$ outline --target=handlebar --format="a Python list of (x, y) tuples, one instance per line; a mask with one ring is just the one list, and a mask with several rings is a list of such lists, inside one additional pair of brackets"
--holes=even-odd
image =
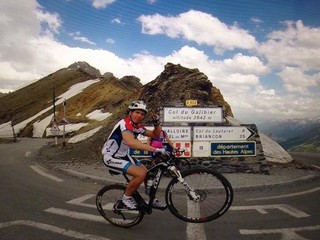
[(177, 155), (177, 157), (182, 155), (186, 150), (184, 149), (180, 150), (180, 148), (175, 148), (173, 151), (173, 155), (174, 153), (176, 157)]
[(186, 150), (184, 149), (180, 150), (180, 148), (174, 148), (173, 151), (167, 151), (166, 154), (157, 154), (157, 158), (158, 157), (163, 160), (168, 161), (170, 159), (181, 156)]

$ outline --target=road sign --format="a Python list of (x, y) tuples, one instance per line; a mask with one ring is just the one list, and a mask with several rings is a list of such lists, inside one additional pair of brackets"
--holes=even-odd
[[(168, 135), (171, 141), (191, 141), (191, 127), (189, 126), (163, 126), (162, 128)], [(147, 137), (142, 135), (138, 135), (138, 140), (145, 142), (147, 141)], [(154, 128), (154, 126), (144, 126), (149, 130), (153, 130)]]
[(221, 142), (219, 143), (215, 142), (211, 142), (211, 153), (210, 151), (211, 156), (218, 156), (222, 157), (233, 156), (255, 156), (256, 154), (256, 142), (252, 141), (248, 141), (246, 142)]
[(209, 157), (210, 155), (210, 145), (208, 141), (201, 142), (199, 141), (197, 142), (193, 142), (192, 151), (192, 156), (195, 157)]
[(149, 151), (139, 150), (135, 150), (130, 148), (129, 151), (129, 155), (136, 157), (150, 157), (150, 153)]
[(193, 129), (193, 140), (196, 141), (219, 141), (217, 142), (226, 141), (244, 141), (251, 137), (256, 133), (246, 127), (242, 126), (219, 126), (215, 127), (199, 126), (200, 127), (196, 126)]
[(198, 101), (196, 100), (189, 99), (188, 101), (187, 99), (185, 103), (187, 107), (193, 107), (198, 105)]
[(164, 122), (180, 122), (201, 123), (221, 123), (223, 118), (222, 107), (210, 107), (204, 108), (196, 107), (192, 108), (186, 107), (164, 107)]
[(185, 150), (185, 152), (180, 156), (176, 155), (176, 157), (190, 157), (191, 155), (191, 142), (174, 142), (174, 146), (175, 148), (179, 148), (181, 150)]

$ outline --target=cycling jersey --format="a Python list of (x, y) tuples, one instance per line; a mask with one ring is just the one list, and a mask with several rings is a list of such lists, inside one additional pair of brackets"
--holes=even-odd
[(135, 138), (140, 134), (144, 135), (146, 133), (146, 129), (143, 125), (139, 124), (134, 124), (131, 120), (129, 116), (117, 122), (112, 131), (104, 145), (102, 149), (102, 154), (104, 155), (103, 160), (104, 164), (111, 169), (115, 171), (120, 172), (126, 173), (127, 169), (129, 168), (131, 164), (138, 165), (142, 164), (136, 159), (132, 157), (128, 154), (129, 146), (125, 142), (122, 136), (122, 132), (130, 132), (134, 134)]
[(163, 148), (163, 143), (164, 143), (167, 136), (167, 133), (166, 132), (162, 130), (159, 137), (157, 138), (152, 138), (151, 141), (150, 145), (156, 148)]
[(116, 158), (117, 158), (125, 157), (128, 153), (129, 148), (130, 148), (125, 142), (122, 136), (122, 132), (132, 132), (134, 135), (136, 139), (139, 134), (145, 135), (146, 131), (146, 129), (143, 125), (139, 124), (134, 124), (131, 120), (129, 116), (119, 121), (114, 127), (112, 131), (104, 145), (102, 150), (102, 154), (106, 155), (104, 154), (110, 155)]

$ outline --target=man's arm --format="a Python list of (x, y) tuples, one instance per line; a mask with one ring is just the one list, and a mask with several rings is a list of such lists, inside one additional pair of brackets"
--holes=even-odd
[(152, 111), (152, 116), (153, 120), (154, 128), (151, 132), (151, 130), (145, 130), (147, 131), (143, 134), (146, 136), (152, 138), (159, 138), (162, 130), (160, 119), (160, 116), (156, 114), (153, 112)]
[(150, 138), (159, 138), (161, 133), (162, 129), (161, 125), (157, 125), (159, 126), (154, 126), (154, 128), (151, 132), (151, 130), (146, 130), (146, 133), (145, 131), (144, 135)]
[[(135, 139), (133, 134), (130, 132), (122, 132), (122, 135), (125, 142), (130, 148), (137, 150), (143, 150), (153, 152), (157, 149), (147, 144), (142, 143), (142, 142), (137, 139)], [(150, 132), (152, 132), (151, 130)]]

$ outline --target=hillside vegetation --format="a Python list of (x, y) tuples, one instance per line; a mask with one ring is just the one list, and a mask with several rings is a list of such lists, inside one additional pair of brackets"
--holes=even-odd
[(295, 152), (320, 152), (320, 123), (319, 125), (309, 130), (302, 135), (298, 135), (285, 141), (281, 142), (280, 141), (280, 145), (288, 151)]

